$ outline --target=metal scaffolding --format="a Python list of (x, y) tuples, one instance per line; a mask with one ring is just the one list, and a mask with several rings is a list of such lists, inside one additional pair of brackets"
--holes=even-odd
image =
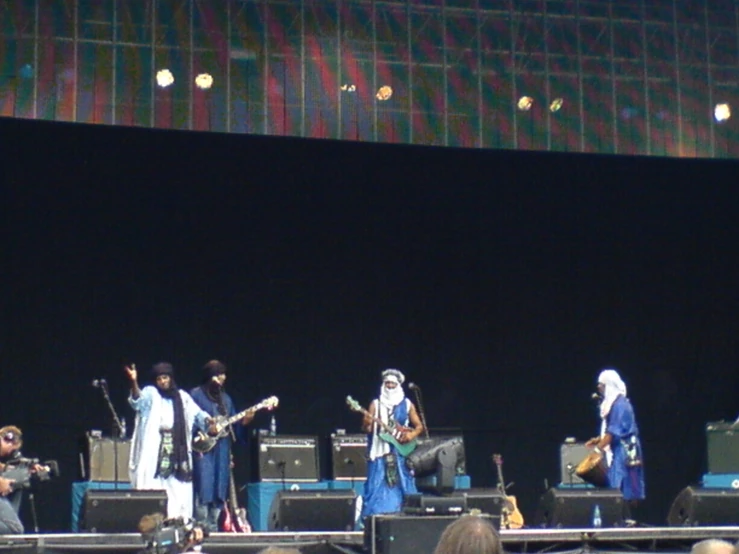
[[(669, 0), (219, 0), (0, 0), (0, 115), (79, 122), (194, 130), (488, 148), (502, 148), (676, 156), (739, 157), (739, 121), (714, 117), (715, 106), (723, 104), (725, 114), (739, 106), (739, 0), (704, 0), (689, 3)], [(168, 69), (175, 81), (165, 88), (156, 84), (157, 71)], [(196, 86), (195, 78), (206, 73), (213, 79), (210, 89)]]

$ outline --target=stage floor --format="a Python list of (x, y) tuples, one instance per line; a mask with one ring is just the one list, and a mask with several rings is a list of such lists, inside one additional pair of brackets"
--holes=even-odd
[[(609, 552), (686, 552), (694, 542), (709, 538), (718, 538), (736, 542), (739, 538), (739, 526), (720, 527), (650, 527), (626, 529), (536, 529), (501, 531), (501, 536), (506, 552), (570, 552), (583, 550)], [(412, 537), (397, 537), (398, 541), (382, 544), (365, 539), (364, 532), (281, 532), (244, 534), (216, 533), (207, 538), (201, 549), (204, 554), (246, 552), (253, 553), (269, 546), (280, 546), (298, 548), (304, 553), (317, 554), (329, 553), (414, 554), (432, 554), (420, 536), (417, 543)], [(139, 534), (70, 534), (33, 534), (0, 536), (0, 550), (7, 551), (62, 553), (91, 552), (140, 552), (145, 546)]]

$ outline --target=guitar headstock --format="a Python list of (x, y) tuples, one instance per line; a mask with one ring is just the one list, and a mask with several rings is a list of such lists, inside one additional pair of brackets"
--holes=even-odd
[(354, 399), (350, 396), (346, 396), (346, 402), (348, 406), (351, 410), (361, 412), (362, 408), (360, 404)]
[(279, 404), (279, 398), (276, 396), (272, 396), (265, 399), (258, 405), (257, 409), (266, 409), (271, 410), (277, 408)]

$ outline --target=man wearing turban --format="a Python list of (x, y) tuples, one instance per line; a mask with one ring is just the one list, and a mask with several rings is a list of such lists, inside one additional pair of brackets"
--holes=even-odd
[(139, 389), (136, 365), (126, 366), (125, 370), (131, 383), (129, 402), (136, 413), (129, 463), (130, 485), (135, 489), (146, 489), (165, 490), (167, 494), (167, 518), (192, 518), (193, 512), (192, 462), (191, 439), (194, 427), (203, 430), (209, 430), (210, 416), (196, 404), (187, 392), (180, 390), (175, 383), (173, 366), (165, 361), (154, 365), (152, 369), (155, 385)]

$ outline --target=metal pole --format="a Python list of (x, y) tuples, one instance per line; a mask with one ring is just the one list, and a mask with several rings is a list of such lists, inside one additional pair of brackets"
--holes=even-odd
[(614, 37), (615, 33), (614, 25), (613, 4), (614, 0), (609, 1), (609, 20), (610, 42), (610, 67), (612, 111), (612, 130), (613, 152), (618, 155), (619, 149), (618, 120), (617, 91), (617, 83), (615, 67), (615, 41)]
[(585, 152), (585, 124), (584, 119), (585, 111), (583, 94), (584, 96), (583, 75), (581, 26), (580, 7), (580, 0), (576, 0), (576, 29), (578, 72), (578, 89), (579, 111), (579, 119), (580, 151)]
[(33, 81), (32, 104), (32, 118), (36, 119), (38, 116), (38, 88), (39, 70), (38, 66), (39, 62), (39, 41), (40, 15), (39, 0), (35, 0), (34, 11), (34, 37), (33, 60), (33, 70), (34, 76)]
[(188, 129), (193, 130), (194, 106), (194, 92), (193, 90), (194, 84), (194, 6), (195, 0), (189, 0), (188, 4), (189, 10), (189, 50), (188, 63), (189, 61), (187, 90), (188, 92)]
[(444, 126), (443, 131), (444, 145), (449, 146), (449, 104), (448, 69), (449, 71), (448, 62), (447, 26), (446, 11), (446, 0), (442, 0), (441, 12), (442, 42), (442, 56), (443, 84), (443, 122)]
[(648, 70), (647, 49), (648, 45), (646, 19), (646, 9), (645, 0), (641, 0), (640, 4), (641, 12), (641, 26), (643, 73), (644, 84), (643, 88), (643, 92), (645, 108), (645, 116), (644, 120), (645, 124), (646, 142), (646, 154), (650, 156), (652, 152), (651, 141), (651, 114), (649, 98), (649, 77)]
[(117, 33), (118, 13), (118, 0), (112, 0), (113, 4), (113, 10), (112, 59), (112, 65), (111, 69), (112, 73), (111, 78), (111, 123), (115, 125), (117, 121), (117, 116), (116, 112), (117, 106), (117, 46), (118, 35)]
[(305, 33), (305, 0), (300, 0), (300, 70), (301, 74), (300, 81), (301, 96), (300, 105), (300, 111), (301, 115), (300, 120), (300, 136), (305, 138), (306, 98), (306, 68)]
[(513, 104), (512, 108), (513, 112), (513, 123), (512, 127), (513, 131), (513, 147), (515, 150), (518, 146), (518, 112), (516, 108), (517, 100), (517, 90), (516, 43), (516, 34), (513, 3), (513, 0), (509, 0), (509, 17), (511, 42), (510, 40), (511, 58), (512, 100)]
[(344, 138), (343, 135), (343, 98), (342, 91), (340, 87), (344, 84), (343, 79), (342, 64), (343, 54), (341, 28), (341, 16), (342, 4), (341, 0), (336, 0), (336, 73), (338, 80), (336, 89), (333, 93), (337, 95), (337, 121), (336, 136), (340, 139)]
[(479, 0), (476, 1), (476, 34), (477, 56), (477, 89), (478, 137), (478, 148), (483, 148), (483, 101), (482, 96), (483, 92), (482, 81), (482, 48), (481, 29), (482, 25), (480, 5)]
[(231, 56), (232, 42), (232, 0), (226, 0), (226, 15), (227, 19), (226, 26), (226, 65), (225, 69), (226, 75), (226, 132), (230, 133), (232, 125), (231, 116), (232, 107), (231, 70), (231, 66), (232, 60)]
[[(378, 60), (377, 51), (377, 17), (376, 2), (373, 1), (371, 10), (372, 26), (373, 63), (372, 72), (372, 76), (373, 88), (370, 94), (374, 95), (377, 88), (377, 64)], [(378, 139), (378, 123), (377, 102), (373, 102), (373, 139), (376, 143)]]
[(152, 3), (150, 29), (151, 27), (151, 51), (150, 55), (151, 61), (151, 73), (150, 77), (153, 81), (151, 85), (150, 102), (150, 127), (155, 127), (156, 118), (156, 73), (156, 56), (155, 52), (156, 48), (156, 32), (157, 0), (153, 0)]
[(712, 112), (714, 104), (714, 84), (712, 68), (711, 51), (708, 1), (704, 0), (704, 15), (705, 33), (706, 55), (706, 70), (708, 85), (709, 115), (710, 149), (710, 157), (716, 157), (716, 151), (715, 122)]
[[(552, 102), (551, 94), (549, 50), (548, 46), (549, 36), (549, 19), (546, 1), (543, 5), (544, 12), (543, 16), (544, 34), (544, 55), (545, 91), (546, 98), (544, 102)], [(552, 113), (547, 104), (546, 109), (546, 130), (547, 150), (552, 151)]]
[(406, 2), (406, 36), (408, 55), (407, 70), (408, 76), (407, 80), (408, 84), (408, 115), (409, 143), (414, 143), (415, 134), (414, 133), (413, 106), (414, 108), (413, 81), (413, 60), (412, 23), (412, 12), (410, 2)]
[(78, 58), (79, 52), (79, 0), (75, 0), (73, 11), (73, 70), (74, 80), (72, 90), (72, 121), (77, 123), (77, 103), (78, 97), (79, 75), (78, 76), (79, 66)]
[(675, 42), (675, 60), (676, 82), (676, 98), (677, 120), (678, 148), (678, 155), (681, 155), (683, 151), (684, 137), (682, 103), (682, 89), (681, 76), (680, 53), (680, 36), (677, 21), (677, 0), (673, 0), (673, 31)]

